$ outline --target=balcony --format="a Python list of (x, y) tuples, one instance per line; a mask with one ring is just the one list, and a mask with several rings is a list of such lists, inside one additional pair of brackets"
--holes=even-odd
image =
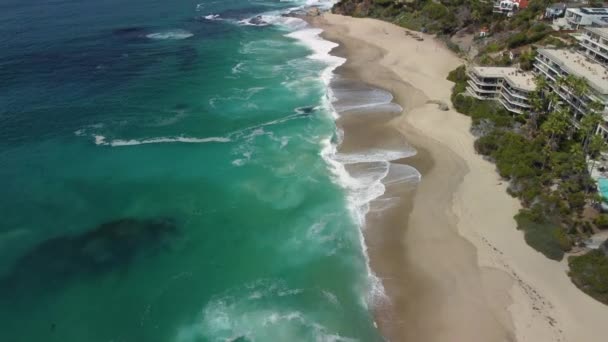
[(501, 98), (499, 98), (498, 101), (504, 108), (511, 112), (518, 114), (523, 114), (525, 111), (518, 107), (512, 105), (508, 102), (505, 101)]
[(508, 84), (503, 84), (503, 85), (502, 89), (508, 93), (513, 97), (515, 97), (519, 98), (523, 100), (528, 100), (529, 94), (530, 93), (519, 90), (507, 83)]
[(597, 53), (602, 55), (603, 57), (608, 58), (608, 49), (605, 48), (600, 44), (592, 41), (586, 40), (581, 45)]
[(478, 85), (474, 82), (470, 80), (466, 83), (468, 83), (469, 87), (476, 91), (476, 92), (483, 93), (493, 94), (497, 93), (498, 89), (498, 85), (488, 86), (485, 87), (490, 87), (490, 89), (484, 88), (483, 87)]
[(547, 68), (553, 71), (555, 74), (560, 75), (564, 72), (559, 67), (555, 67), (551, 64), (549, 64), (553, 62), (547, 58), (541, 58), (537, 57), (534, 61), (538, 62), (543, 65)]
[(529, 104), (523, 101), (518, 101), (518, 100), (514, 98), (509, 96), (508, 94), (502, 93), (501, 95), (501, 99), (505, 100), (511, 104), (511, 105), (519, 107), (526, 109), (531, 107)]
[(541, 65), (535, 63), (534, 68), (548, 79), (554, 82), (558, 79), (556, 78), (560, 75), (557, 75), (553, 72), (547, 68)]
[(469, 78), (475, 82), (476, 84), (488, 86), (496, 86), (500, 85), (500, 83), (497, 78), (492, 78), (493, 82), (487, 81), (487, 78), (483, 78), (472, 72), (468, 73)]
[(467, 87), (467, 93), (471, 96), (479, 100), (491, 100), (495, 99), (495, 98), (494, 94), (490, 95), (480, 94), (475, 92), (471, 87)]

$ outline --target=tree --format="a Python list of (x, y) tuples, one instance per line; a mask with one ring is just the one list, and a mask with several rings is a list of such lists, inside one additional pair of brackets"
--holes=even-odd
[(534, 132), (538, 129), (538, 119), (540, 115), (544, 110), (544, 102), (540, 95), (538, 91), (530, 93), (529, 99), (529, 103), (531, 107), (530, 113), (528, 113), (527, 128), (529, 136), (532, 136)]
[(475, 22), (479, 22), (481, 19), (482, 18), (480, 12), (477, 10), (473, 10), (472, 14), (471, 15), (471, 19)]
[(595, 167), (597, 159), (598, 159), (601, 153), (608, 151), (608, 145), (605, 140), (602, 136), (598, 134), (594, 134), (589, 140), (588, 149), (588, 153), (592, 161), (592, 164), (589, 173), (591, 174)]
[(582, 135), (583, 150), (587, 155), (589, 146), (590, 138), (595, 132), (599, 123), (602, 121), (602, 117), (599, 113), (591, 112), (583, 117), (580, 122), (580, 132)]
[(564, 82), (566, 87), (576, 96), (580, 98), (581, 97), (587, 93), (589, 88), (587, 83), (585, 79), (573, 75), (569, 75), (565, 77)]
[(558, 109), (549, 114), (546, 121), (541, 125), (541, 132), (548, 135), (548, 139), (547, 144), (553, 151), (557, 145), (556, 142), (562, 139), (567, 132), (570, 125), (569, 122), (570, 116), (568, 110), (563, 108), (558, 108)]
[(549, 92), (546, 94), (546, 98), (548, 102), (547, 108), (550, 110), (556, 109), (559, 106), (560, 102), (560, 98), (558, 94), (556, 92), (552, 91), (553, 92)]
[(529, 99), (529, 103), (531, 107), (527, 122), (527, 130), (530, 137), (534, 136), (538, 128), (538, 123), (539, 119), (542, 114), (546, 113), (548, 107), (546, 89), (547, 91), (547, 82), (545, 78), (541, 75), (537, 75), (534, 79), (536, 87), (534, 91), (530, 93)]
[(536, 52), (534, 51), (528, 51), (530, 52), (526, 52), (522, 53), (519, 59), (520, 68), (523, 70), (532, 70), (534, 61), (536, 57)]

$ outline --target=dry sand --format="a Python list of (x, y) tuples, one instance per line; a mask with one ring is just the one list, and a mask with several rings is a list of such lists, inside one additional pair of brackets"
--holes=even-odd
[(411, 196), (406, 196), (400, 208), (381, 215), (369, 214), (366, 236), (372, 267), (382, 280), (391, 303), (377, 307), (377, 320), (384, 334), (392, 341), (562, 341), (582, 342), (607, 341), (604, 325), (608, 324), (608, 307), (594, 300), (576, 288), (566, 275), (567, 264), (549, 260), (525, 244), (522, 233), (516, 230), (513, 217), (520, 207), (518, 201), (506, 194), (506, 184), (498, 176), (493, 165), (474, 152), (473, 137), (469, 132), (470, 119), (451, 110), (443, 111), (427, 101), (438, 101), (448, 104), (452, 83), (445, 79), (448, 73), (463, 62), (429, 35), (422, 35), (425, 39), (422, 43), (404, 35), (404, 29), (388, 23), (371, 19), (358, 19), (328, 14), (313, 21), (325, 30), (324, 37), (342, 44), (334, 53), (347, 57), (349, 61), (337, 72), (393, 92), (396, 101), (405, 108), (405, 114), (391, 122), (419, 152), (417, 156), (404, 160), (421, 171), (423, 179)]

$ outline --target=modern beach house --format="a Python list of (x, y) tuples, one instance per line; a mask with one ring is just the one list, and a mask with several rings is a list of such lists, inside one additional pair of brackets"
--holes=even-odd
[(583, 7), (579, 8), (570, 8), (566, 9), (565, 18), (566, 22), (574, 29), (578, 29), (585, 26), (602, 26), (603, 21), (604, 22), (608, 23), (608, 8), (600, 8)]
[(567, 4), (562, 2), (560, 3), (555, 3), (545, 9), (544, 19), (551, 19), (560, 18), (564, 16), (567, 8)]
[[(581, 118), (585, 115), (590, 112), (589, 106), (592, 101), (596, 102), (604, 106), (600, 111), (604, 117), (604, 121), (608, 121), (608, 71), (605, 67), (598, 63), (590, 60), (583, 54), (574, 52), (567, 50), (539, 49), (534, 64), (534, 68), (537, 73), (544, 76), (552, 90), (559, 95), (563, 102), (569, 105), (574, 116), (573, 123), (577, 126)], [(580, 97), (576, 95), (564, 87), (558, 84), (559, 79), (569, 75), (573, 75), (579, 78), (585, 79), (589, 87), (590, 94)], [(604, 137), (608, 138), (608, 127), (605, 122), (598, 127), (598, 133), (601, 133)]]
[(493, 11), (495, 13), (505, 14), (510, 17), (513, 13), (528, 6), (528, 0), (494, 0)]
[(605, 67), (608, 67), (608, 28), (586, 27), (582, 36), (581, 37), (580, 47), (587, 57), (594, 60)]
[(469, 78), (467, 92), (472, 96), (481, 100), (497, 100), (504, 108), (513, 113), (522, 114), (530, 109), (529, 98), (530, 93), (535, 90), (535, 84), (532, 74), (523, 72), (513, 67), (472, 67), (468, 69)]

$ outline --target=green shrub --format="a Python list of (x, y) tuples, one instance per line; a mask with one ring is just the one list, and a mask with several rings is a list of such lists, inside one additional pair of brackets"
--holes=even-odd
[(443, 5), (438, 3), (432, 2), (428, 2), (423, 8), (422, 10), (423, 14), (429, 18), (434, 20), (438, 20), (444, 17), (448, 14), (448, 9)]
[(504, 47), (500, 44), (496, 42), (495, 42), (488, 44), (485, 48), (485, 53), (492, 53), (497, 52), (503, 50)]
[(538, 33), (539, 32), (551, 31), (552, 30), (550, 27), (543, 23), (537, 23), (532, 26), (531, 31)]
[(502, 177), (522, 179), (539, 176), (543, 171), (537, 166), (542, 163), (542, 153), (539, 147), (534, 143), (529, 141), (519, 134), (512, 132), (506, 132), (502, 137), (499, 143), (500, 148), (493, 155), (497, 162), (497, 168)]
[(525, 241), (533, 248), (543, 254), (548, 258), (559, 261), (563, 258), (564, 252), (569, 249), (571, 244), (560, 226), (548, 220), (544, 217), (538, 218), (539, 214), (533, 214), (529, 210), (525, 209), (520, 211), (515, 217), (518, 229), (524, 232)]
[(394, 0), (374, 0), (374, 3), (377, 4), (384, 6), (392, 5), (394, 2)]
[(475, 141), (474, 146), (477, 152), (481, 154), (486, 156), (490, 156), (494, 154), (498, 149), (500, 147), (500, 143), (502, 132), (498, 131), (499, 130), (495, 130), (490, 133), (480, 138)]
[[(457, 93), (455, 92), (452, 97), (452, 102), (454, 107), (456, 111), (463, 114), (467, 114), (470, 110), (471, 107), (473, 106), (474, 100), (472, 97), (462, 95), (461, 93)], [(457, 84), (455, 88), (459, 87)], [(460, 87), (464, 88), (465, 87), (461, 86)]]
[(608, 228), (608, 214), (601, 214), (596, 218), (595, 218), (594, 222), (598, 227), (603, 229)]
[(570, 268), (569, 275), (576, 286), (594, 298), (608, 305), (608, 257), (600, 250), (593, 250), (582, 256), (573, 256), (568, 259)]
[(462, 65), (457, 68), (451, 71), (448, 75), (447, 79), (455, 83), (464, 82), (468, 81), (468, 77), (466, 71), (466, 66)]
[(509, 37), (508, 41), (507, 39), (507, 44), (510, 49), (515, 48), (526, 44), (527, 42), (527, 37), (525, 33), (521, 32), (519, 32)]
[(519, 57), (519, 61), (521, 69), (524, 70), (528, 71), (533, 69), (533, 64), (537, 54), (535, 50), (528, 52), (521, 53), (523, 54)]

